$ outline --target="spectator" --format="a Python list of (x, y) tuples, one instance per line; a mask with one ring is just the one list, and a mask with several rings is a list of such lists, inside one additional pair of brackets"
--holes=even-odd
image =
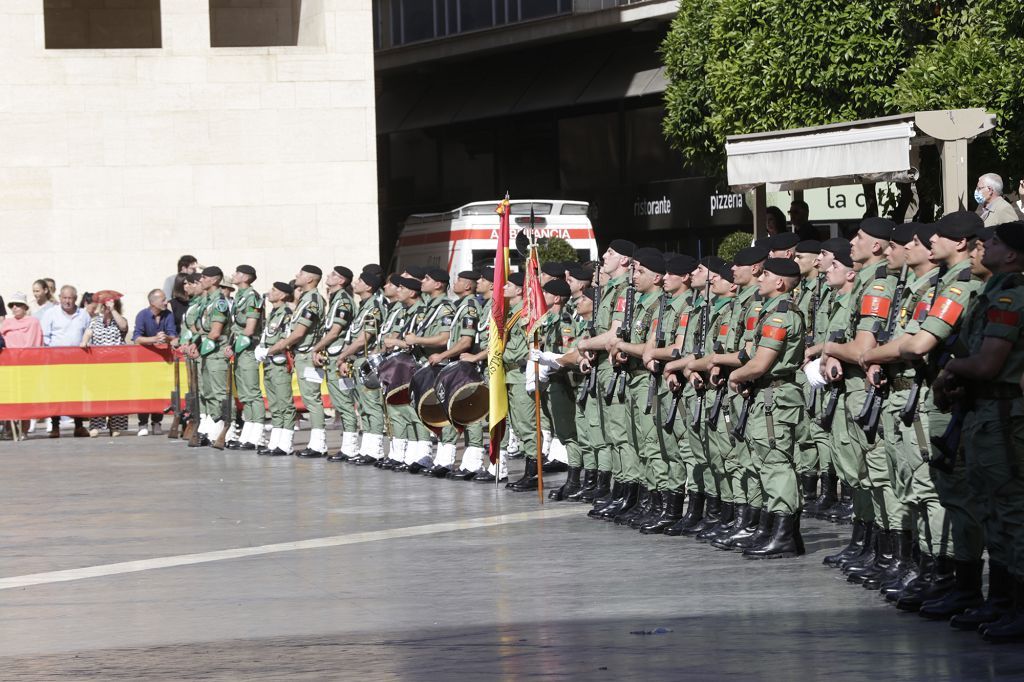
[(5, 304), (2, 296), (0, 296), (0, 323), (6, 318), (6, 312), (7, 308)]
[(189, 305), (189, 302), (193, 294), (193, 285), (198, 279), (194, 273), (190, 275), (180, 273), (176, 276), (173, 290), (173, 294), (170, 300), (170, 308), (173, 314), (175, 328), (180, 330), (183, 317)]
[(987, 173), (979, 177), (974, 194), (974, 198), (978, 205), (977, 212), (983, 220), (986, 227), (990, 227), (1000, 224), (1017, 220), (1017, 214), (1012, 205), (1002, 197), (1003, 185), (1002, 178), (996, 173)]
[(94, 294), (91, 292), (85, 292), (82, 296), (79, 302), (79, 308), (83, 309), (88, 314), (90, 319), (96, 315), (97, 309), (97, 305), (94, 300)]
[[(137, 314), (133, 334), (133, 340), (136, 344), (145, 345), (170, 344), (178, 337), (177, 328), (174, 323), (173, 314), (167, 307), (167, 302), (162, 289), (154, 289), (148, 293), (149, 306)], [(139, 424), (138, 436), (157, 435), (161, 434), (162, 413), (144, 414), (138, 414)], [(150, 423), (152, 427), (151, 432), (149, 427)]]
[(32, 286), (32, 293), (36, 301), (37, 310), (32, 314), (41, 321), (46, 312), (58, 304), (53, 296), (54, 288), (49, 284), (47, 279), (37, 279)]
[(29, 307), (27, 298), (24, 293), (18, 292), (12, 297), (12, 301), (8, 305), (12, 314), (10, 318), (5, 318), (0, 327), (0, 333), (7, 348), (22, 348), (43, 346), (42, 332), (39, 320), (28, 314)]
[[(41, 323), (44, 345), (48, 347), (77, 347), (81, 345), (85, 333), (91, 321), (86, 311), (76, 306), (77, 292), (74, 286), (66, 285), (60, 289), (59, 306), (50, 307), (41, 319)], [(74, 437), (86, 437), (90, 434), (84, 427), (82, 418), (77, 417), (73, 420), (75, 424)], [(59, 424), (60, 416), (51, 418), (50, 438), (60, 438)], [(42, 280), (37, 280), (38, 285)]]
[(777, 206), (769, 206), (766, 210), (766, 228), (767, 236), (771, 237), (785, 231), (786, 223), (785, 215)]
[[(37, 318), (28, 314), (29, 306), (27, 296), (23, 293), (19, 292), (14, 294), (11, 301), (8, 305), (11, 311), (11, 316), (5, 318), (0, 325), (0, 347), (15, 348), (37, 347), (42, 346), (42, 334), (40, 322)], [(22, 434), (27, 434), (32, 425), (29, 420), (22, 420), (20, 429)]]
[(818, 240), (820, 237), (818, 230), (809, 223), (809, 206), (804, 200), (796, 200), (791, 203), (789, 212), (790, 218), (793, 228), (793, 232), (797, 233), (801, 241), (808, 240)]
[(162, 288), (166, 299), (170, 300), (173, 296), (175, 283), (177, 275), (182, 274), (192, 274), (196, 272), (198, 267), (198, 261), (193, 255), (183, 255), (178, 259), (177, 268), (177, 272), (166, 279)]
[[(123, 345), (127, 331), (127, 322), (122, 315), (120, 295), (113, 292), (103, 291), (93, 295), (99, 311), (91, 320), (81, 342), (83, 348), (94, 346), (114, 346)], [(107, 417), (95, 417), (90, 420), (89, 436), (97, 437), (101, 428), (108, 427), (111, 437), (117, 437), (128, 428), (128, 415), (116, 415)]]

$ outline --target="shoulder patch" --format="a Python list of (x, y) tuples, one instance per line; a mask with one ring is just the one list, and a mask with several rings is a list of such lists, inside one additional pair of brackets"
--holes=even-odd
[(971, 268), (968, 267), (961, 271), (958, 276), (957, 281), (966, 282), (972, 280), (972, 275)]
[(888, 276), (888, 267), (885, 263), (881, 263), (876, 269), (874, 275), (874, 279), (886, 279)]
[(790, 302), (788, 300), (784, 300), (779, 303), (776, 310), (781, 313), (785, 313), (789, 311), (790, 306)]
[(228, 302), (223, 298), (217, 300), (215, 307), (218, 312), (224, 313), (228, 312), (229, 308)]

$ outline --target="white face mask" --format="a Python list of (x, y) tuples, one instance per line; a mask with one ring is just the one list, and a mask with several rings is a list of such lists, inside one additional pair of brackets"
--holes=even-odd
[(974, 199), (978, 205), (984, 205), (986, 201), (982, 193), (982, 189), (976, 189), (974, 192)]

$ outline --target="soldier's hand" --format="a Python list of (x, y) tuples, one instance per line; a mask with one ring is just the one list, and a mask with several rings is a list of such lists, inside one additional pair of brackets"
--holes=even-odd
[(712, 367), (709, 373), (709, 379), (712, 385), (720, 385), (721, 381), (721, 376), (722, 372), (720, 366), (712, 366)]
[(223, 350), (224, 356), (230, 361), (234, 356), (233, 349), (229, 346), (225, 346)]
[(697, 372), (692, 372), (689, 377), (689, 380), (692, 386), (697, 390), (704, 390), (705, 384), (703, 377)]
[(886, 383), (885, 376), (879, 365), (872, 364), (864, 368), (867, 376), (867, 380), (872, 387), (881, 388)]
[(671, 373), (666, 375), (666, 380), (669, 388), (672, 392), (676, 392), (680, 386), (681, 382), (677, 374)]
[(318, 352), (314, 353), (312, 358), (314, 366), (318, 367), (322, 367), (324, 363), (323, 356), (322, 352)]
[(586, 375), (592, 371), (591, 361), (588, 357), (584, 356), (579, 363), (580, 371)]
[(843, 371), (842, 364), (834, 358), (829, 357), (825, 362), (823, 375), (830, 383), (838, 381), (843, 378)]
[(435, 353), (428, 357), (428, 364), (435, 365), (442, 360), (441, 359), (440, 354)]
[(647, 359), (647, 358), (645, 353), (644, 366), (651, 372), (655, 372), (655, 361), (652, 359)]
[(465, 352), (460, 354), (459, 359), (461, 361), (471, 362), (473, 357), (473, 354), (467, 353)]

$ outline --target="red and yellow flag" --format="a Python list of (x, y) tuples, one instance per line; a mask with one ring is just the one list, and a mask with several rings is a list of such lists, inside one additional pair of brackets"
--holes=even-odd
[(501, 441), (504, 435), (506, 420), (508, 416), (508, 407), (503, 360), (507, 332), (506, 305), (504, 290), (509, 272), (509, 253), (510, 231), (509, 223), (510, 203), (507, 193), (505, 199), (498, 205), (497, 212), (500, 217), (500, 222), (494, 267), (491, 314), (489, 325), (488, 367), (489, 373), (489, 412), (490, 460), (493, 464), (497, 461)]
[(525, 321), (526, 333), (528, 337), (532, 334), (536, 325), (546, 314), (547, 308), (539, 278), (539, 263), (536, 248), (531, 248), (526, 262), (526, 266), (523, 295), (524, 300), (522, 317)]

